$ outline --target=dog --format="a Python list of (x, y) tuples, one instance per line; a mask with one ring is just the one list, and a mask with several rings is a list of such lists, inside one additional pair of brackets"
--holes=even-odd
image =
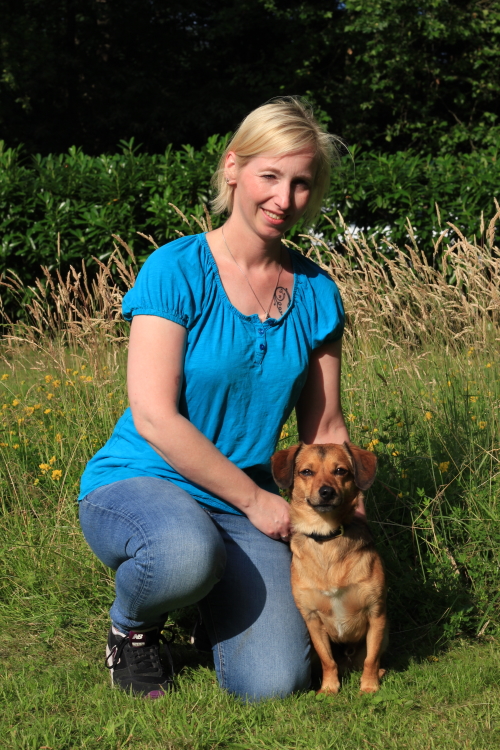
[(383, 565), (365, 521), (355, 515), (358, 502), (374, 481), (377, 460), (374, 454), (347, 442), (343, 444), (307, 445), (301, 443), (275, 453), (272, 458), (272, 472), (278, 486), (289, 491), (292, 528), (291, 543), (292, 556), (291, 579), (294, 600), (306, 623), (312, 642), (321, 662), (323, 672), (320, 693), (338, 693), (340, 686), (339, 676), (350, 669), (362, 669), (361, 690), (364, 694), (378, 691), (384, 670), (380, 669), (380, 658), (388, 643), (388, 627), (386, 613), (386, 585)]

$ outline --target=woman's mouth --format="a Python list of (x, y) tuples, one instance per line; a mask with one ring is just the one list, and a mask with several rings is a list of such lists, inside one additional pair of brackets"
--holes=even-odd
[(274, 222), (282, 222), (287, 218), (287, 214), (280, 215), (265, 209), (262, 209), (266, 216)]

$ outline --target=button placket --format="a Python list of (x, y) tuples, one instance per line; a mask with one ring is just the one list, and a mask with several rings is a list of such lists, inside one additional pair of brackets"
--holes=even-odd
[(255, 360), (258, 364), (262, 363), (262, 362), (267, 351), (266, 330), (266, 326), (263, 323), (259, 323), (256, 328), (256, 349)]

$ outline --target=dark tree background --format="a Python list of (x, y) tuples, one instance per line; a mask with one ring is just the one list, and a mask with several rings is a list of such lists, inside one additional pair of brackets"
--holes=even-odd
[(202, 145), (211, 134), (231, 131), (250, 109), (279, 94), (302, 94), (313, 100), (331, 130), (343, 136), (349, 143), (389, 150), (411, 147), (426, 151), (469, 151), (500, 139), (500, 0), (314, 0), (59, 0), (0, 0), (0, 137), (9, 147), (22, 143), (30, 152), (61, 152), (76, 144), (90, 154), (115, 150), (119, 140), (133, 137), (151, 152), (162, 152), (168, 143)]

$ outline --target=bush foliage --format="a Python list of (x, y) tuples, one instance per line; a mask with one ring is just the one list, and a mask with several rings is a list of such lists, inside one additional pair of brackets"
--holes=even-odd
[[(72, 147), (67, 154), (28, 157), (19, 149), (6, 148), (0, 143), (0, 224), (1, 248), (0, 271), (11, 270), (18, 274), (25, 285), (33, 284), (41, 265), (65, 273), (84, 259), (87, 268), (96, 268), (95, 258), (104, 261), (112, 252), (111, 235), (117, 234), (126, 239), (141, 263), (149, 251), (137, 232), (153, 235), (159, 244), (169, 241), (187, 229), (182, 214), (192, 219), (192, 231), (199, 231), (199, 223), (212, 196), (210, 179), (228, 137), (214, 136), (199, 151), (188, 145), (177, 151), (170, 147), (162, 155), (143, 154), (133, 141), (120, 143), (120, 153), (91, 157)], [(337, 212), (342, 214), (351, 231), (386, 238), (403, 248), (414, 236), (428, 259), (437, 266), (453, 235), (451, 231), (443, 238), (436, 259), (434, 242), (450, 221), (468, 238), (475, 236), (481, 245), (486, 227), (481, 221), (481, 212), (492, 213), (494, 196), (500, 182), (500, 148), (491, 146), (487, 149), (457, 156), (443, 154), (435, 158), (410, 152), (386, 154), (365, 151), (343, 156), (321, 215), (313, 228), (300, 224), (290, 238), (296, 242), (301, 233), (308, 232), (328, 236), (330, 248), (339, 249), (346, 234)], [(390, 258), (392, 252), (387, 245), (384, 252)]]

